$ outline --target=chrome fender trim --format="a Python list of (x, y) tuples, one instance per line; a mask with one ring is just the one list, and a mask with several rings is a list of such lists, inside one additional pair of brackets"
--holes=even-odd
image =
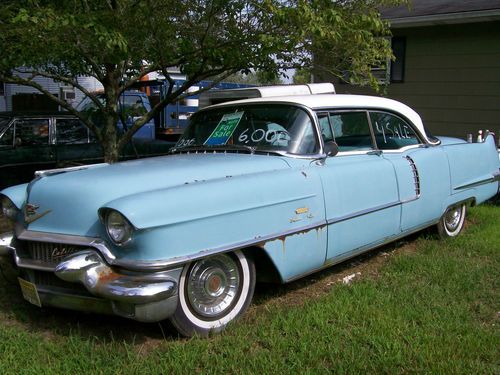
[(177, 294), (177, 290), (178, 282), (182, 268), (174, 269), (158, 274), (143, 274), (129, 275), (117, 273), (110, 267), (105, 262), (97, 252), (91, 250), (76, 253), (66, 258), (58, 264), (54, 272), (60, 279), (70, 282), (78, 282), (84, 285), (89, 292), (97, 296), (115, 301), (133, 304), (144, 304), (158, 301), (166, 299)]

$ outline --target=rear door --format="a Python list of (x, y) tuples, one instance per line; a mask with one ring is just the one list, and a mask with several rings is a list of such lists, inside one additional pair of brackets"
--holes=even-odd
[(418, 135), (411, 123), (396, 114), (380, 111), (370, 111), (370, 117), (373, 127), (378, 148), (382, 151), (384, 158), (392, 163), (396, 172), (402, 208), (401, 223), (401, 232), (416, 230), (434, 223), (441, 217), (443, 205), (450, 193), (450, 179), (448, 161), (442, 147), (427, 145)]

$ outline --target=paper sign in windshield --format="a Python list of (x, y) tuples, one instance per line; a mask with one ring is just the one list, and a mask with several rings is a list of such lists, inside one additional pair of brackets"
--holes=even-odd
[(240, 121), (244, 113), (245, 112), (235, 112), (237, 113), (226, 114), (224, 115), (212, 133), (204, 143), (206, 145), (225, 145), (234, 132)]

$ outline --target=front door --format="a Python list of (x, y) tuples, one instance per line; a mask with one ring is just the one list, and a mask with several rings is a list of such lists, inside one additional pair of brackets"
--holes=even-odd
[(401, 209), (399, 201), (396, 175), (392, 163), (384, 158), (380, 151), (376, 150), (366, 111), (336, 111), (318, 115), (324, 141), (333, 140), (339, 145), (339, 152), (336, 156), (328, 157), (319, 169), (323, 184), (328, 232), (327, 262), (333, 262), (385, 241), (397, 234), (399, 229)]

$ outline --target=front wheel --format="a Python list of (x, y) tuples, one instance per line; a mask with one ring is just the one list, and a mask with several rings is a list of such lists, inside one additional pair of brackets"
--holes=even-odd
[(256, 276), (254, 262), (240, 251), (235, 251), (234, 253), (220, 254), (199, 260), (185, 266), (181, 274), (179, 285), (179, 301), (176, 311), (170, 319), (177, 331), (184, 336), (190, 337), (196, 334), (203, 336), (222, 331), (228, 323), (234, 320), (246, 310), (252, 299), (255, 287)]
[(466, 213), (466, 204), (462, 204), (447, 209), (441, 218), (437, 225), (438, 233), (441, 238), (445, 238), (454, 237), (458, 235), (462, 230), (464, 226)]

